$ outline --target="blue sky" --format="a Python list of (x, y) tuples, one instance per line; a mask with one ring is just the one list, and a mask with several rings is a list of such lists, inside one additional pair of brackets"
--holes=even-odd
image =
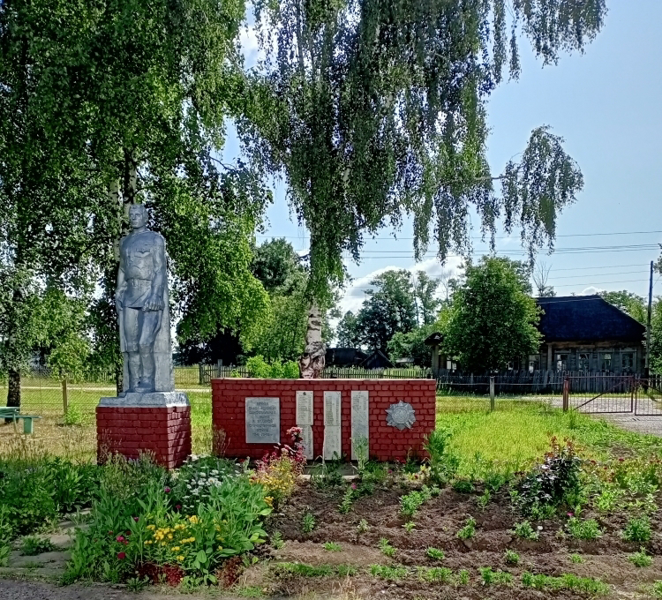
[[(565, 149), (580, 165), (586, 183), (576, 202), (558, 218), (556, 252), (538, 257), (550, 268), (549, 281), (559, 295), (588, 293), (596, 289), (618, 290), (627, 289), (643, 296), (648, 292), (648, 262), (658, 259), (662, 237), (662, 114), (662, 81), (660, 24), (662, 20), (662, 0), (610, 0), (606, 26), (584, 53), (562, 56), (557, 66), (544, 67), (533, 56), (525, 39), (521, 43), (522, 73), (519, 80), (502, 85), (491, 97), (488, 109), (491, 132), (488, 155), (493, 173), (499, 174), (508, 160), (523, 150), (532, 128), (545, 124), (565, 139)], [(393, 230), (387, 228), (366, 243), (361, 263), (346, 262), (353, 279), (340, 308), (356, 310), (363, 299), (363, 291), (374, 273), (390, 268), (423, 269), (437, 277), (442, 271), (432, 246), (423, 264), (414, 264), (410, 225), (406, 223), (393, 240)], [(295, 222), (288, 208), (282, 183), (275, 186), (275, 201), (268, 211), (268, 237), (287, 237), (299, 251), (308, 248), (307, 232)], [(509, 239), (502, 230), (497, 235), (497, 253), (524, 259), (517, 230)], [(480, 240), (479, 220), (473, 215), (474, 254), (479, 255), (489, 250)], [(236, 156), (239, 148), (232, 134), (225, 149), (226, 157)], [(461, 259), (452, 257), (443, 268), (454, 274)], [(248, 53), (253, 53), (252, 36), (246, 36)], [(655, 294), (662, 294), (662, 280), (656, 281)]]

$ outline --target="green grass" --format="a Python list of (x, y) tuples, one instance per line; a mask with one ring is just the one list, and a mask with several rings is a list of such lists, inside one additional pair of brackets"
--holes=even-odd
[(622, 430), (602, 420), (579, 414), (572, 417), (541, 402), (503, 400), (497, 401), (495, 412), (489, 412), (489, 401), (473, 397), (451, 396), (438, 396), (437, 401), (437, 427), (449, 429), (452, 433), (449, 449), (457, 454), (460, 460), (458, 477), (483, 477), (490, 471), (511, 472), (525, 470), (548, 450), (550, 436), (573, 438), (583, 450), (583, 454), (596, 459), (605, 459), (613, 448), (630, 448), (636, 452), (662, 452), (662, 439), (651, 435), (644, 435)]
[(522, 575), (522, 584), (526, 587), (530, 587), (541, 590), (552, 590), (567, 589), (582, 593), (594, 595), (603, 595), (609, 593), (609, 587), (599, 579), (582, 577), (572, 574), (565, 574), (557, 577), (540, 574), (535, 575), (525, 571)]

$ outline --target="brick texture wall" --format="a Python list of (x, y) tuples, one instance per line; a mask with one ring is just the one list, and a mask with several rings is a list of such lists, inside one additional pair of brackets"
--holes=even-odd
[[(351, 391), (366, 390), (369, 394), (369, 445), (371, 458), (379, 460), (404, 459), (409, 454), (424, 456), (423, 445), (425, 436), (435, 428), (436, 381), (432, 380), (346, 379), (288, 380), (230, 378), (212, 380), (213, 427), (221, 434), (215, 437), (221, 441), (216, 452), (224, 451), (226, 456), (259, 458), (273, 448), (273, 444), (246, 444), (245, 413), (245, 397), (280, 397), (280, 413), (281, 443), (288, 443), (285, 434), (289, 428), (296, 426), (296, 391), (313, 391), (313, 403), (314, 419), (313, 432), (314, 454), (316, 458), (322, 455), (324, 435), (323, 395), (325, 391), (340, 391), (342, 411), (342, 453), (349, 458), (351, 451)], [(401, 431), (394, 427), (388, 426), (386, 420), (386, 408), (401, 400), (410, 403), (415, 411), (416, 420), (412, 428)]]
[(133, 459), (137, 458), (141, 452), (152, 452), (157, 462), (168, 468), (174, 468), (182, 464), (191, 452), (191, 426), (189, 405), (156, 408), (120, 407), (96, 407), (97, 427), (98, 461), (104, 462), (109, 453), (118, 453)]

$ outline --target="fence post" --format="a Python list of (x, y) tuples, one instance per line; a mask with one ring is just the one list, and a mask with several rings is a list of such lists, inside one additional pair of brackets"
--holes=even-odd
[(495, 377), (491, 375), (489, 382), (490, 405), (490, 411), (494, 411), (495, 409)]
[(563, 388), (563, 401), (562, 399), (563, 407), (563, 412), (567, 412), (569, 408), (569, 380), (567, 377), (564, 379)]
[(68, 411), (68, 398), (67, 379), (63, 377), (62, 382), (62, 394), (63, 408), (65, 417)]

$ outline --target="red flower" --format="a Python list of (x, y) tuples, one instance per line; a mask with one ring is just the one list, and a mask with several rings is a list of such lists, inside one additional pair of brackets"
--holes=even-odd
[(181, 505), (179, 504), (177, 504), (176, 507), (175, 507), (177, 511), (181, 510)]
[(139, 521), (139, 517), (133, 517), (133, 519), (136, 523), (137, 522)]
[(166, 487), (165, 486), (165, 490), (164, 490), (166, 494), (169, 493), (170, 493), (171, 489), (172, 488)]
[(126, 557), (126, 553), (124, 552), (120, 552), (117, 554), (117, 558), (120, 560), (124, 560)]

